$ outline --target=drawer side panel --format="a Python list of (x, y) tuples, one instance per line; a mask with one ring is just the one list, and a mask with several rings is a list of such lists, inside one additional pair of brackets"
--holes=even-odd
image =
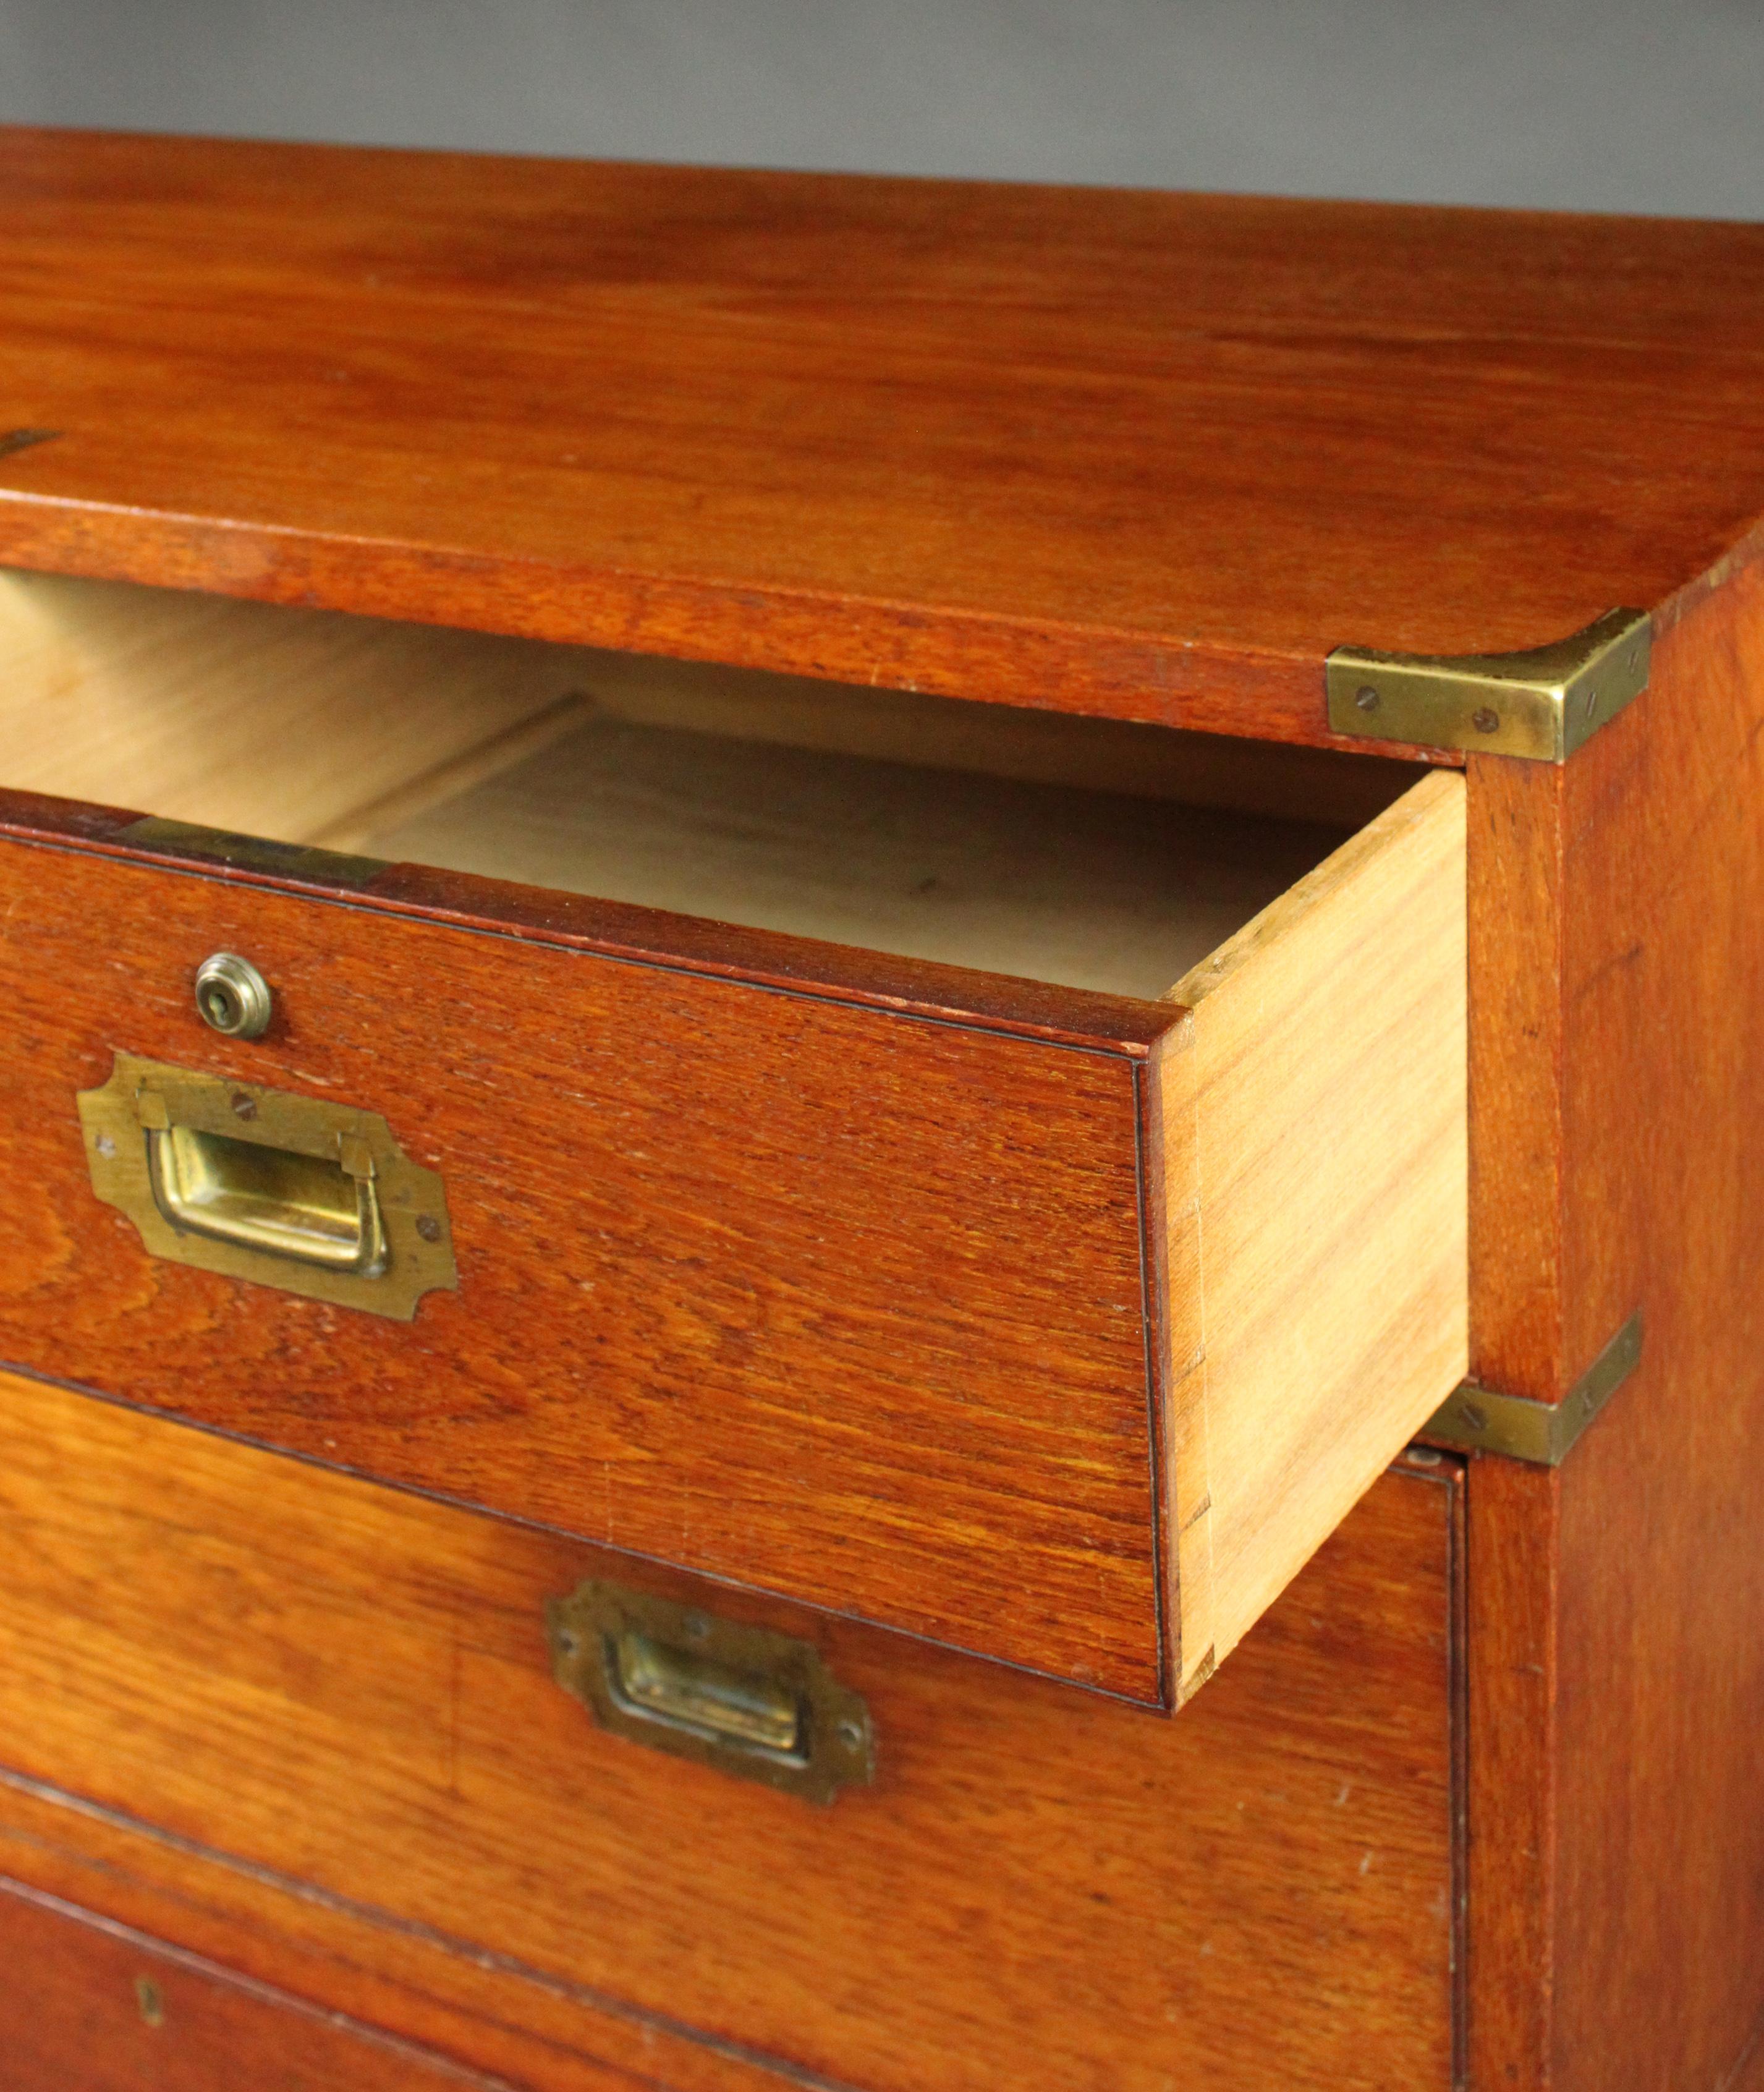
[(1171, 991), (1192, 1012), (1192, 1029), (1159, 1060), (1171, 1283), (1172, 1516), (1182, 1572), (1205, 1565), (1180, 1590), (1179, 1697), (1201, 1684), (1466, 1372), (1468, 1336), (1465, 819), (1462, 779), (1439, 772), (1426, 779)]

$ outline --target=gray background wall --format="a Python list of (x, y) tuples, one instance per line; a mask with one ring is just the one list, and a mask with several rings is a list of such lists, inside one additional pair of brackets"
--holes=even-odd
[(1764, 217), (1764, 0), (0, 0), (0, 119), (561, 153)]

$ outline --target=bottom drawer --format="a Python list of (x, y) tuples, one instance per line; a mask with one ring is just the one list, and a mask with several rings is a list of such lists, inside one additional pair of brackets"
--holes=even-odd
[(0, 1966), (6, 2008), (0, 2016), (0, 2048), (7, 2092), (500, 2092), (488, 2077), (152, 1940), (0, 1879)]
[[(416, 1930), (481, 1973), (493, 1950), (507, 2022), (563, 1996), (743, 2060), (872, 2092), (1266, 2092), (1310, 2081), (1343, 2088), (1448, 2087), (1453, 2073), (1455, 1467), (1400, 1465), (1377, 1485), (1202, 1697), (1172, 1719), (880, 1631), (799, 1612), (498, 1520), (373, 1486), (11, 1376), (0, 1381), (0, 1771), (156, 1826), (183, 1866), (200, 1847), (243, 1896), (279, 1879), (405, 1940)], [(806, 1640), (874, 1726), (875, 1776), (825, 1805), (609, 1732), (554, 1681), (544, 1608), (593, 1576)], [(36, 1980), (5, 1964), (10, 2019)]]

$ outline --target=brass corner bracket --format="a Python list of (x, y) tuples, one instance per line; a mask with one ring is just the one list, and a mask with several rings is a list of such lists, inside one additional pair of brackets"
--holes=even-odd
[(1457, 1449), (1500, 1454), (1533, 1463), (1554, 1467), (1559, 1464), (1586, 1428), (1639, 1362), (1642, 1344), (1642, 1317), (1639, 1310), (1628, 1319), (1559, 1405), (1487, 1390), (1470, 1381), (1464, 1383), (1431, 1418), (1419, 1436)]
[(1652, 620), (1645, 612), (1617, 608), (1568, 638), (1532, 650), (1500, 655), (1438, 656), (1387, 653), (1354, 646), (1336, 648), (1326, 663), (1329, 724), (1335, 733), (1354, 737), (1562, 763), (1647, 687), (1650, 669)]

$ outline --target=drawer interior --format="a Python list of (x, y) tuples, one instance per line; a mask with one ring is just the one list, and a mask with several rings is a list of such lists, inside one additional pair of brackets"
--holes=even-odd
[[(0, 951), (16, 1080), (0, 1157), (27, 1195), (0, 1216), (0, 1359), (331, 1463), (1159, 1706), (1198, 1689), (1466, 1369), (1465, 812), (1461, 780), (1400, 763), (137, 587), (0, 574), (0, 787), (84, 805), (14, 802), (0, 861), (0, 909), (31, 927)], [(393, 1304), (296, 1283), (258, 1238), (198, 1251), (124, 1217), (105, 1158), (156, 1155), (81, 1119), (123, 1064), (239, 1089), (262, 1143), (284, 1109), (364, 1111), (444, 1193), (455, 1275)], [(194, 972), (213, 953), (245, 953), (274, 986), (276, 1020), (260, 1039), (220, 1040), (196, 1014)], [(234, 849), (247, 836), (357, 854), (286, 865)]]
[(1067, 716), (64, 577), (12, 573), (0, 578), (0, 785), (131, 807), (166, 819), (485, 875), (1117, 995), (1157, 999), (1413, 782), (1410, 765)]

